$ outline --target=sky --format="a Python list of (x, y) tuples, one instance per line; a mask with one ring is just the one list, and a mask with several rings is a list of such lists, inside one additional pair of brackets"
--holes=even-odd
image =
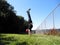
[(16, 12), (18, 16), (23, 16), (25, 20), (28, 20), (28, 17), (26, 12), (30, 7), (31, 9), (31, 11), (30, 12), (33, 23), (33, 28), (31, 29), (35, 30), (41, 23), (48, 15), (60, 2), (60, 0), (7, 0), (7, 2), (11, 4), (14, 8), (14, 9)]

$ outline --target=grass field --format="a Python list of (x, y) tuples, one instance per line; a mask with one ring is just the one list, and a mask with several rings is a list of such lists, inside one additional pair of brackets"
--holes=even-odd
[(46, 35), (36, 35), (34, 34), (30, 36), (31, 35), (27, 35), (17, 34), (1, 34), (0, 37), (0, 45), (60, 45), (60, 37), (58, 36), (54, 36), (48, 35), (50, 36)]

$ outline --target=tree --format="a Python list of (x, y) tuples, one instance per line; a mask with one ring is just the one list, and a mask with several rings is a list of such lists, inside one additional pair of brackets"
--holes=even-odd
[(0, 33), (26, 33), (26, 29), (28, 28), (28, 23), (25, 19), (24, 21), (24, 17), (20, 16), (17, 16), (15, 12), (14, 11), (14, 7), (12, 6), (8, 3), (6, 2), (8, 1), (3, 1), (1, 0), (0, 3)]
[[(10, 33), (14, 33), (18, 31), (15, 31), (18, 29), (18, 25), (17, 27), (18, 23), (16, 23), (17, 17), (15, 12), (14, 11), (13, 5), (12, 7), (9, 3), (6, 2), (8, 1), (0, 1), (0, 32)], [(18, 21), (17, 20), (17, 22), (18, 22)]]
[(28, 21), (24, 20), (24, 17), (20, 16), (18, 16), (19, 22), (19, 33), (24, 34), (22, 33), (26, 34), (26, 29), (28, 29)]

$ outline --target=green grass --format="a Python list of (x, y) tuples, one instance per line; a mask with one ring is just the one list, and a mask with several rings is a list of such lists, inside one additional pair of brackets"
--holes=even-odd
[(34, 34), (30, 36), (31, 35), (27, 35), (15, 34), (2, 34), (0, 37), (0, 45), (60, 45), (60, 37), (58, 36), (54, 36), (48, 35), (50, 36), (46, 35), (36, 35)]

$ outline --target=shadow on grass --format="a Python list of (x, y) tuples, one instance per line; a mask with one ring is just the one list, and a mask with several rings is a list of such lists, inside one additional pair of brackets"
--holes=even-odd
[(0, 45), (7, 45), (5, 44), (9, 45), (11, 42), (15, 42), (16, 40), (17, 43), (14, 44), (17, 45), (28, 45), (28, 43), (26, 42), (22, 42), (21, 44), (21, 42), (17, 42), (18, 41), (13, 37), (4, 37), (7, 35), (1, 35), (0, 33)]
[(4, 37), (5, 35), (0, 34), (0, 45), (3, 45), (10, 44), (10, 42), (15, 41), (17, 40), (13, 38), (15, 37)]
[(1, 40), (0, 45), (3, 45), (10, 44), (10, 42), (2, 42)]

